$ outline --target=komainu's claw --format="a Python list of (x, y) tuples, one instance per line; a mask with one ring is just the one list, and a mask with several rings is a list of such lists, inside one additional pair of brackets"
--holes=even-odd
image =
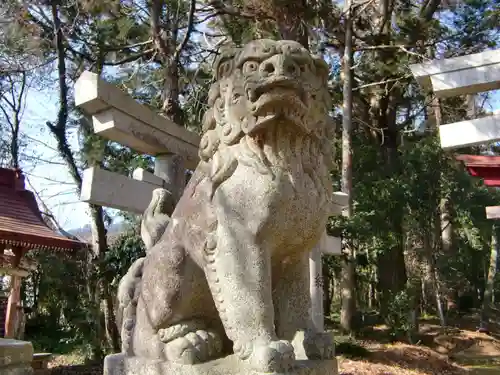
[(272, 341), (266, 345), (267, 344), (256, 344), (250, 356), (247, 360), (247, 362), (252, 369), (263, 373), (276, 372), (285, 372), (291, 369), (295, 360), (295, 356), (293, 346), (288, 341), (280, 340), (278, 341)]
[(317, 333), (306, 333), (303, 344), (305, 351), (306, 355), (309, 359), (313, 360), (326, 359), (333, 359), (335, 356), (335, 348), (333, 336), (332, 334), (327, 332)]
[(222, 341), (219, 334), (210, 330), (197, 330), (194, 332), (182, 332), (185, 333), (182, 337), (177, 336), (173, 340), (169, 340), (166, 344), (166, 349), (165, 351), (169, 360), (175, 363), (182, 364), (191, 364), (202, 363), (219, 356), (222, 351)]

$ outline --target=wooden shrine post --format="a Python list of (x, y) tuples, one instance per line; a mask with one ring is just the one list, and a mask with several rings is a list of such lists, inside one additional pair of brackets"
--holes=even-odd
[[(8, 300), (5, 321), (5, 329), (4, 336), (7, 338), (14, 338), (15, 334), (18, 316), (17, 311), (21, 301), (20, 295), (21, 289), (21, 285), (22, 277), (28, 275), (26, 274), (22, 275), (16, 272), (10, 272), (10, 292)], [(11, 250), (14, 254), (12, 265), (15, 270), (19, 267), (21, 259), (23, 255), (23, 249), (17, 246), (13, 246)]]
[[(198, 163), (198, 148), (200, 140), (199, 135), (179, 126), (138, 102), (117, 87), (102, 80), (96, 74), (86, 71), (80, 76), (75, 85), (75, 105), (79, 107), (88, 115), (92, 116), (94, 132), (112, 141), (120, 143), (133, 149), (138, 152), (155, 156), (155, 169), (153, 174), (139, 168), (134, 171), (132, 178), (94, 167), (84, 170), (81, 197), (82, 201), (135, 213), (143, 214), (149, 204), (154, 189), (162, 187), (171, 192), (178, 201), (185, 187), (185, 169), (194, 170)], [(339, 238), (327, 236), (325, 231), (322, 240), (310, 255), (310, 285), (312, 305), (312, 316), (318, 328), (323, 328), (323, 291), (317, 280), (322, 278), (321, 265), (321, 254), (340, 254), (341, 244)], [(339, 192), (333, 196), (335, 204), (333, 215), (340, 214), (342, 209), (346, 204), (346, 195)]]

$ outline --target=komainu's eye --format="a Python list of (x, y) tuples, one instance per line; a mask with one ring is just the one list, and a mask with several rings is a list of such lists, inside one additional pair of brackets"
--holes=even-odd
[(258, 62), (254, 61), (246, 61), (243, 65), (243, 74), (250, 74), (255, 72), (258, 70), (259, 66)]

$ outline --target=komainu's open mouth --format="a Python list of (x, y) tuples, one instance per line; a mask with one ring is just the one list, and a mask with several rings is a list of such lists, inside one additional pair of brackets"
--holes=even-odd
[(269, 97), (262, 101), (273, 100), (278, 101), (287, 97), (297, 97), (302, 103), (305, 106), (307, 100), (305, 91), (298, 81), (282, 76), (284, 77), (273, 77), (273, 78), (264, 80), (251, 89), (247, 87), (247, 96), (250, 101), (258, 106), (258, 103), (262, 97)]
[(280, 120), (285, 120), (294, 123), (306, 131), (305, 120), (307, 112), (307, 96), (305, 91), (298, 81), (285, 77), (274, 77), (271, 79), (263, 80), (256, 85), (246, 88), (246, 95), (252, 106), (251, 111), (255, 121), (250, 132), (253, 132), (273, 122)]

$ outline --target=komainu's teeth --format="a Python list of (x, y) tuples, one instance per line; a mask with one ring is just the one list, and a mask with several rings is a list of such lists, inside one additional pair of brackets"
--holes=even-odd
[(269, 114), (258, 116), (257, 121), (258, 125), (259, 124), (265, 121), (272, 119), (275, 116), (273, 115), (275, 114), (271, 113)]

